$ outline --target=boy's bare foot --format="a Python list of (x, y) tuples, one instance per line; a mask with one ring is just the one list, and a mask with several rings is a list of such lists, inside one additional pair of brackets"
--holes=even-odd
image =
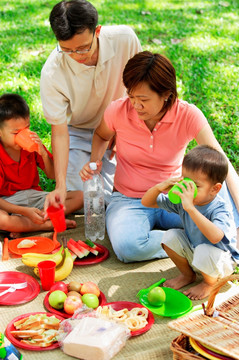
[(66, 227), (69, 228), (76, 228), (76, 221), (72, 220), (66, 219)]
[(188, 276), (188, 277), (182, 274), (181, 274), (175, 278), (168, 280), (164, 282), (163, 286), (172, 288), (176, 290), (177, 290), (195, 281), (196, 277), (196, 274), (194, 273), (193, 272), (192, 276)]
[(203, 281), (202, 282), (195, 286), (191, 287), (183, 292), (186, 296), (187, 296), (192, 300), (198, 300), (206, 298), (210, 293), (211, 292), (214, 285), (210, 285)]

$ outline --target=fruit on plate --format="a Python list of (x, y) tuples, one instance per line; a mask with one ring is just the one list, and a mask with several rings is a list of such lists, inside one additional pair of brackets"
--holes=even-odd
[[(74, 261), (68, 248), (64, 248), (64, 257), (62, 263), (61, 263), (56, 267), (55, 272), (55, 281), (59, 281), (63, 280), (68, 277), (71, 272), (73, 268), (73, 263)], [(39, 278), (39, 271), (37, 267), (35, 267), (34, 270), (35, 276), (36, 274)]]
[(96, 256), (98, 255), (98, 251), (92, 247), (88, 245), (83, 241), (79, 239), (77, 241), (77, 245), (79, 245), (85, 248), (90, 252), (94, 254)]
[(87, 306), (94, 309), (98, 307), (99, 305), (99, 299), (95, 294), (87, 293), (88, 294), (84, 294), (81, 298), (82, 302)]
[(80, 282), (75, 281), (71, 281), (68, 285), (68, 291), (73, 291), (80, 292), (81, 288), (81, 286), (82, 286)]
[(101, 248), (90, 240), (88, 238), (87, 240), (86, 238), (85, 243), (89, 246), (100, 253), (102, 253), (105, 251), (101, 249), (103, 248)]
[(66, 285), (63, 281), (59, 281), (54, 283), (50, 289), (50, 293), (56, 290), (60, 290), (64, 292), (66, 294), (68, 293), (68, 289), (67, 284)]
[(147, 297), (150, 304), (154, 306), (160, 306), (164, 303), (166, 299), (166, 295), (162, 287), (157, 286), (150, 290)]
[(104, 252), (104, 250), (89, 240), (85, 240), (85, 241), (80, 240), (76, 241), (71, 238), (67, 243), (67, 247), (80, 259), (87, 256), (88, 256), (89, 253), (95, 254), (93, 255), (97, 256), (99, 252), (100, 253)]
[(81, 298), (81, 294), (79, 292), (75, 291), (70, 291), (67, 293), (67, 297), (70, 296), (76, 296)]
[(51, 306), (56, 309), (63, 309), (64, 307), (64, 303), (67, 298), (67, 296), (64, 292), (60, 290), (57, 290), (50, 293), (48, 301), (49, 301), (50, 306)]
[(21, 259), (24, 264), (31, 267), (37, 267), (38, 263), (45, 260), (51, 260), (55, 262), (57, 267), (62, 261), (63, 259), (63, 246), (61, 246), (61, 247), (56, 253), (52, 254), (48, 254), (32, 253), (26, 253), (22, 255), (22, 259)]
[(75, 311), (79, 308), (81, 308), (83, 303), (82, 302), (81, 298), (80, 298), (77, 296), (69, 296), (65, 299), (64, 304), (64, 311), (68, 314), (74, 314)]
[(81, 287), (80, 294), (81, 292), (81, 296), (82, 295), (91, 293), (89, 294), (95, 294), (98, 298), (100, 295), (100, 291), (97, 285), (94, 283), (90, 281), (89, 282), (85, 282)]

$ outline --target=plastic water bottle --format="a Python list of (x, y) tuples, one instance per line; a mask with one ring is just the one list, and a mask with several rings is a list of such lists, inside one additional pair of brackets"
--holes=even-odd
[(105, 235), (105, 213), (104, 192), (104, 188), (103, 179), (101, 175), (96, 172), (97, 168), (97, 164), (93, 162), (89, 164), (90, 168), (95, 172), (92, 178), (84, 182), (84, 215), (85, 231), (85, 235), (86, 239), (90, 239), (91, 241), (95, 241), (96, 239), (103, 240)]

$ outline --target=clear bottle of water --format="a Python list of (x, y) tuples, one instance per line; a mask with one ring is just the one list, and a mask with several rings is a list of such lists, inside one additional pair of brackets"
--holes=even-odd
[(103, 179), (101, 175), (96, 172), (97, 168), (97, 164), (93, 162), (89, 164), (90, 168), (95, 172), (92, 178), (84, 182), (84, 213), (85, 235), (86, 239), (90, 239), (91, 241), (95, 241), (96, 239), (103, 240), (105, 235), (105, 213), (104, 192), (104, 188)]

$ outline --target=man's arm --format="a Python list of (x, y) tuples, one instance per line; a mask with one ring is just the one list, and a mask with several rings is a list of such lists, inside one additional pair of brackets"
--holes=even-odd
[(52, 125), (52, 147), (54, 163), (55, 175), (56, 185), (55, 190), (48, 194), (45, 202), (44, 209), (46, 210), (48, 206), (52, 205), (53, 206), (58, 207), (60, 203), (64, 204), (66, 196), (66, 176), (68, 163), (69, 151), (69, 137), (67, 123), (65, 122), (64, 124), (56, 125)]

